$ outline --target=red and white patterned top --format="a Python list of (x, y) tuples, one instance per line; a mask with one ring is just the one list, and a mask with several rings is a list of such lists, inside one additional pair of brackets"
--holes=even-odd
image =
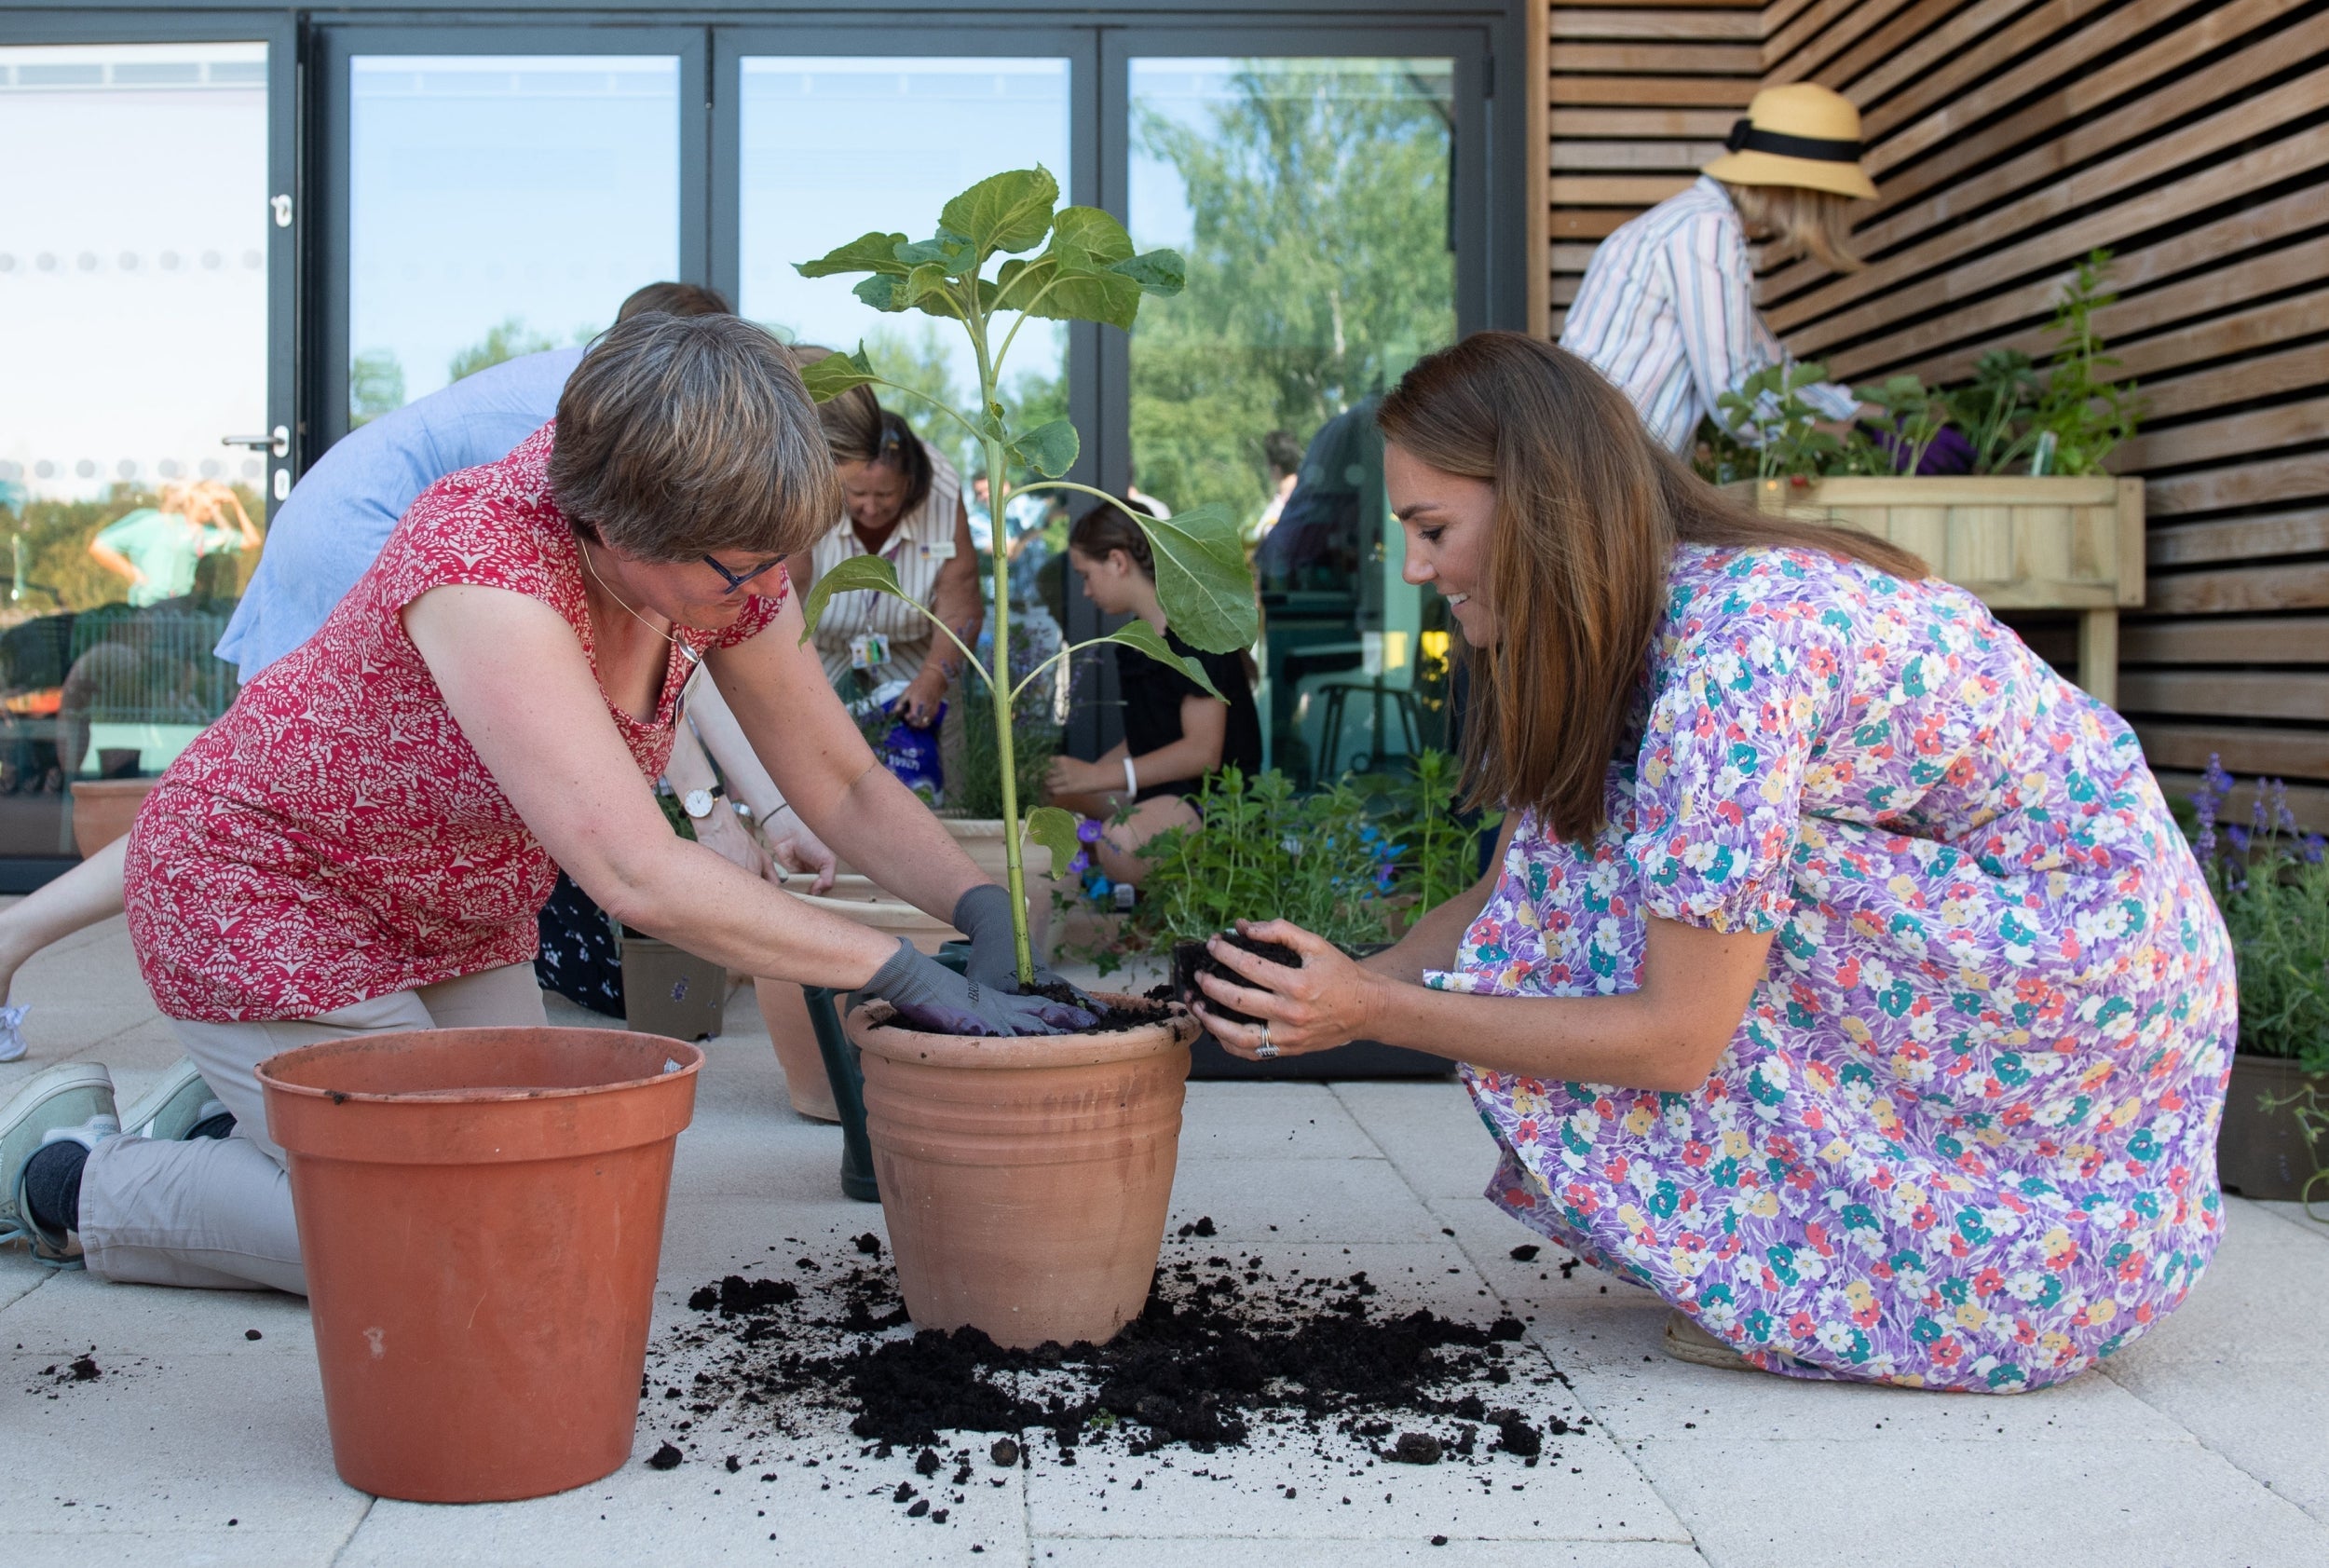
[[(405, 606), (447, 583), (502, 588), (543, 601), (568, 621), (596, 672), (577, 539), (551, 496), (547, 469), (555, 427), (546, 425), (501, 460), (443, 478), (414, 502), (370, 568), (309, 642), (266, 669), (161, 777), (129, 833), (125, 879), (129, 926), (146, 984), (166, 1016), (197, 1021), (257, 1021), (313, 1016), (368, 999), (530, 960), (537, 949), (536, 916), (553, 887), (556, 868), (466, 739), (400, 619)], [(641, 723), (609, 701), (606, 711), (647, 781), (665, 770), (688, 661), (674, 647), (653, 721)], [(754, 599), (735, 624), (692, 648), (731, 647), (766, 629), (783, 605), (782, 578), (773, 593)]]

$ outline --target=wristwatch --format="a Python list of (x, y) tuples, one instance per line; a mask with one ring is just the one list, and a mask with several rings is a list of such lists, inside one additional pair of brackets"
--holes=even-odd
[(693, 790), (683, 796), (681, 805), (690, 819), (700, 821), (711, 815), (716, 802), (725, 797), (724, 785), (715, 784), (708, 789)]

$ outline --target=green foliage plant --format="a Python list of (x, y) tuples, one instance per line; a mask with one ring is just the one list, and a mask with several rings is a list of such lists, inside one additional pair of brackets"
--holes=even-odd
[(2075, 476), (2099, 474), (2115, 447), (2134, 435), (2141, 416), (2136, 386), (2109, 377), (2120, 361), (2104, 352), (2092, 318), (2118, 297), (2106, 290), (2111, 252), (2098, 249), (2080, 261), (2059, 300), (2049, 330), (2055, 340), (2041, 375), (2032, 356), (2016, 349), (1992, 349), (1976, 360), (1971, 383), (1953, 391), (1935, 390), (1910, 374), (1855, 389), (1859, 402), (1883, 410), (1891, 426), (1881, 442), (1858, 426), (1840, 438), (1816, 428), (1822, 416), (1803, 400), (1802, 389), (1825, 380), (1826, 367), (1818, 362), (1765, 365), (1717, 400), (1716, 415), (1700, 429), (1699, 472), (1716, 484), (1746, 477), (1810, 479), (1850, 474), (1913, 474), (1945, 424), (1958, 427), (1973, 449), (1972, 473), (1998, 475), (2026, 463), (2030, 473)]
[(2042, 471), (2073, 476), (2103, 473), (2104, 460), (2117, 445), (2134, 435), (2140, 418), (2134, 383), (2118, 383), (2107, 375), (2121, 362), (2105, 352), (2093, 322), (2094, 313), (2117, 301), (2106, 286), (2112, 257), (2107, 250), (2096, 250), (2081, 260), (2058, 304), (2050, 329), (2057, 342), (2049, 361), (2047, 378), (2031, 416), (2033, 455), (2050, 435), (2052, 457)]
[[(1045, 476), (1019, 490), (1083, 493), (1119, 506), (1148, 535), (1160, 598), (1170, 625), (1189, 645), (1206, 652), (1232, 652), (1249, 647), (1257, 632), (1256, 600), (1234, 515), (1219, 504), (1193, 507), (1166, 521), (1149, 517), (1098, 490), (1062, 479), (1078, 458), (1080, 437), (1065, 416), (1026, 429), (999, 396), (1011, 347), (1028, 320), (1087, 320), (1130, 330), (1144, 297), (1176, 293), (1185, 280), (1182, 259), (1170, 250), (1136, 253), (1121, 223), (1101, 209), (1060, 205), (1056, 180), (1040, 167), (989, 176), (945, 203), (933, 237), (910, 242), (904, 233), (871, 232), (797, 268), (805, 278), (865, 274), (853, 291), (862, 302), (887, 314), (916, 312), (958, 323), (973, 348), (978, 375), (977, 404), (965, 411), (889, 380), (872, 364), (864, 346), (808, 366), (803, 382), (820, 402), (859, 386), (885, 388), (918, 398), (969, 438), (991, 480), (990, 515), (1004, 516), (1015, 466)], [(989, 694), (1019, 977), (1031, 984), (1015, 723), (1018, 697), (1043, 680), (1051, 663), (1102, 642), (1119, 643), (1180, 670), (1211, 692), (1202, 664), (1175, 653), (1147, 621), (1137, 619), (1107, 636), (1064, 647), (1020, 678), (1011, 658), (1011, 599), (1007, 554), (997, 551), (992, 565), (992, 669), (932, 613), (904, 593), (889, 562), (878, 556), (856, 556), (820, 577), (804, 603), (807, 639), (835, 593), (875, 590), (911, 604), (953, 643)], [(1038, 807), (1024, 817), (1026, 836), (1052, 850), (1056, 866), (1079, 852), (1075, 817), (1057, 807)]]
[(1460, 766), (1448, 753), (1429, 750), (1417, 755), (1407, 776), (1374, 796), (1348, 779), (1305, 797), (1281, 770), (1270, 770), (1248, 778), (1233, 766), (1207, 780), (1195, 802), (1203, 826), (1173, 829), (1152, 839), (1141, 853), (1151, 868), (1127, 941), (1148, 948), (1204, 937), (1245, 919), (1274, 915), (1346, 947), (1385, 941), (1396, 910), (1432, 908), (1477, 880), (1481, 839), (1495, 831), (1495, 821), (1465, 817), (1457, 805)]

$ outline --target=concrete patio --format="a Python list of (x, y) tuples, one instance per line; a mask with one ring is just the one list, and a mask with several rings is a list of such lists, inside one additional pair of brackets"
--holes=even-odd
[[(1659, 1306), (1580, 1267), (1564, 1279), (1558, 1248), (1526, 1265), (1508, 1255), (1527, 1235), (1479, 1198), (1490, 1145), (1454, 1085), (1192, 1085), (1175, 1199), (1176, 1221), (1211, 1216), (1227, 1248), (1279, 1270), (1369, 1271), (1388, 1309), (1422, 1306), (1478, 1322), (1505, 1311), (1527, 1320), (1532, 1350), (1566, 1377), (1518, 1396), (1527, 1411), (1576, 1424), (1559, 1464), (1388, 1466), (1340, 1502), (1354, 1462), (1300, 1443), (1131, 1460), (1096, 1451), (1069, 1469), (1042, 1443), (1026, 1469), (981, 1469), (944, 1526), (910, 1517), (888, 1497), (914, 1457), (862, 1458), (838, 1425), (816, 1451), (853, 1457), (810, 1469), (780, 1440), (747, 1451), (737, 1473), (711, 1440), (669, 1472), (643, 1464), (674, 1424), (650, 1404), (633, 1463), (602, 1483), (530, 1504), (454, 1508), (373, 1500), (334, 1477), (304, 1305), (289, 1297), (111, 1287), (0, 1252), (0, 1464), (9, 1478), (0, 1562), (287, 1564), (758, 1562), (1119, 1564), (1355, 1568), (1392, 1562), (1635, 1568), (2011, 1564), (2279, 1568), (2329, 1563), (2329, 1366), (2319, 1331), (2329, 1293), (2329, 1230), (2291, 1206), (2230, 1202), (2227, 1236), (2208, 1276), (2181, 1313), (2099, 1372), (2055, 1390), (1995, 1400), (1818, 1384), (1695, 1369), (1658, 1355)], [(782, 1249), (838, 1258), (880, 1215), (838, 1193), (838, 1131), (795, 1116), (747, 990), (711, 1051), (693, 1128), (681, 1141), (663, 1257), (658, 1336), (688, 1320), (690, 1289)], [(178, 1054), (140, 984), (118, 920), (48, 953), (20, 977), (34, 1056), (0, 1070), (0, 1092), (59, 1059), (106, 1061), (128, 1099)], [(75, 1381), (69, 1363), (85, 1355), (101, 1373)]]

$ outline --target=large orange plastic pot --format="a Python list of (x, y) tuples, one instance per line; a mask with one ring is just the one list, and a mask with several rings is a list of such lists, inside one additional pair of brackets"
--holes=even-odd
[[(993, 1039), (927, 1034), (891, 1026), (888, 1003), (871, 1002), (851, 1012), (847, 1032), (861, 1053), (867, 1128), (883, 1210), (907, 1314), (920, 1327), (976, 1327), (1004, 1347), (1107, 1341), (1141, 1312), (1151, 1288), (1169, 1207), (1195, 1020), (1178, 1011), (1152, 1025), (1119, 1032)], [(1142, 1005), (1131, 997), (1107, 997), (1119, 1004)]]
[(437, 1030), (370, 1036), (291, 1050), (259, 1065), (270, 1135), (286, 1152), (335, 1465), (349, 1485), (383, 1496), (431, 1503), (532, 1498), (586, 1484), (622, 1466), (632, 1449), (675, 1138), (690, 1123), (701, 1050), (662, 1037), (590, 1029), (527, 1028)]

